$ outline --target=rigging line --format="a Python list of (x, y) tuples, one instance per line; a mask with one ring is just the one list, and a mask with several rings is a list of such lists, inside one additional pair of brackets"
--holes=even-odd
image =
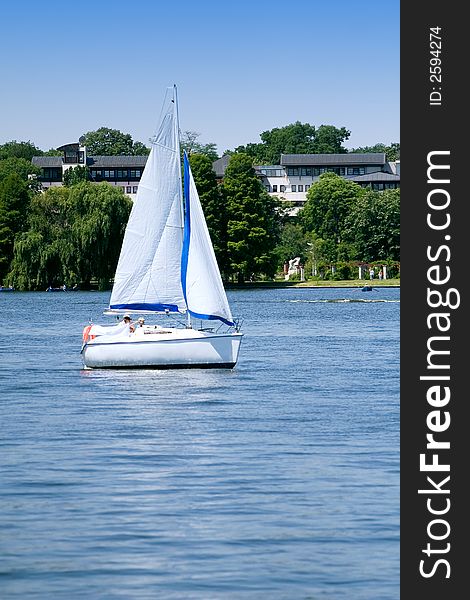
[[(162, 121), (162, 116), (166, 108), (166, 113), (171, 113), (170, 106), (170, 102), (168, 99), (168, 97), (173, 88), (172, 86), (168, 86), (166, 89), (164, 98), (163, 102), (161, 106), (159, 117), (157, 123), (155, 127), (153, 136), (150, 139), (151, 144), (157, 133), (159, 127)], [(173, 101), (173, 98), (170, 99)], [(168, 109), (167, 107), (168, 104)]]
[(163, 144), (159, 143), (155, 141), (151, 141), (152, 145), (157, 146), (158, 146), (171, 152), (175, 154), (178, 152), (173, 148), (167, 146)]

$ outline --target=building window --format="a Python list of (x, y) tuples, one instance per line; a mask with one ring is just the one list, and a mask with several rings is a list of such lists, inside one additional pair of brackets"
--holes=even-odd
[(43, 168), (41, 172), (40, 179), (40, 180), (47, 181), (53, 181), (60, 182), (62, 179), (62, 169), (52, 168)]
[(267, 192), (270, 192), (270, 185), (268, 184), (264, 186), (266, 187), (265, 188)]
[(136, 194), (138, 189), (138, 186), (133, 186), (133, 193)]
[(126, 170), (118, 170), (117, 173), (117, 177), (121, 179), (127, 179), (128, 177), (128, 171)]
[(304, 187), (303, 185), (299, 185), (298, 188), (298, 192), (303, 192), (303, 187)]
[(295, 185), (291, 185), (291, 190), (292, 192), (296, 192), (297, 190), (297, 186)]
[(126, 193), (128, 194), (132, 193), (132, 188), (131, 186), (127, 186), (126, 189)]
[(348, 175), (364, 175), (365, 173), (365, 167), (348, 167), (347, 171)]
[(279, 191), (277, 189), (278, 186), (277, 185), (273, 185), (272, 187), (272, 191), (275, 192)]
[(280, 192), (285, 192), (286, 190), (286, 186), (284, 185), (280, 185)]
[(291, 176), (298, 176), (299, 174), (299, 168), (289, 167), (287, 169), (287, 174)]
[(115, 174), (115, 171), (113, 170), (105, 170), (104, 173), (104, 177), (109, 179), (110, 178), (114, 178)]
[(68, 164), (78, 163), (78, 159), (77, 152), (72, 150), (66, 150), (65, 153), (64, 158), (64, 162)]
[(305, 185), (305, 192), (307, 192), (309, 190), (310, 186), (311, 185)]

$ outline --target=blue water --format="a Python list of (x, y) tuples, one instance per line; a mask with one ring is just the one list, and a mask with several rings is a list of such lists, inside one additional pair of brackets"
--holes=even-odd
[(0, 595), (1, 599), (169, 599), (396, 600), (399, 594), (399, 289), (374, 289), (371, 293), (355, 289), (295, 289), (230, 291), (229, 297), (234, 314), (243, 318), (245, 335), (235, 370), (139, 371), (84, 371), (79, 354), (82, 328), (90, 319), (107, 322), (101, 315), (110, 293), (77, 292), (0, 294), (4, 331), (1, 338), (0, 465)]

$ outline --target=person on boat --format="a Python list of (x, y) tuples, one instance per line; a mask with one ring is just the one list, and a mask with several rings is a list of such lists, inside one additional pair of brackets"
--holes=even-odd
[(145, 321), (144, 317), (139, 317), (137, 321), (138, 322), (138, 326), (136, 327), (143, 327), (144, 323), (145, 325)]
[(126, 314), (120, 322), (115, 325), (109, 326), (93, 325), (89, 331), (89, 336), (104, 336), (102, 335), (111, 336), (129, 334), (134, 332), (135, 328), (132, 322), (130, 315)]
[(125, 324), (128, 329), (129, 333), (133, 333), (135, 331), (135, 327), (132, 322), (131, 316), (126, 314), (125, 316), (124, 314), (123, 321), (121, 321)]

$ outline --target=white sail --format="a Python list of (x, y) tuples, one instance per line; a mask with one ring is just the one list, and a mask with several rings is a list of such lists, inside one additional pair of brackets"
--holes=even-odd
[(192, 316), (203, 319), (217, 319), (229, 325), (233, 325), (233, 319), (224, 288), (202, 208), (190, 167), (188, 159), (185, 152), (184, 157), (185, 200), (185, 229), (182, 262), (182, 275), (183, 289), (188, 309)]
[(130, 311), (185, 311), (186, 307), (184, 300), (181, 282), (181, 252), (183, 237), (183, 224), (180, 153), (176, 98), (173, 97), (166, 108), (160, 126), (152, 143), (151, 151), (146, 163), (131, 212), (125, 233), (110, 301), (110, 309), (118, 309)]

